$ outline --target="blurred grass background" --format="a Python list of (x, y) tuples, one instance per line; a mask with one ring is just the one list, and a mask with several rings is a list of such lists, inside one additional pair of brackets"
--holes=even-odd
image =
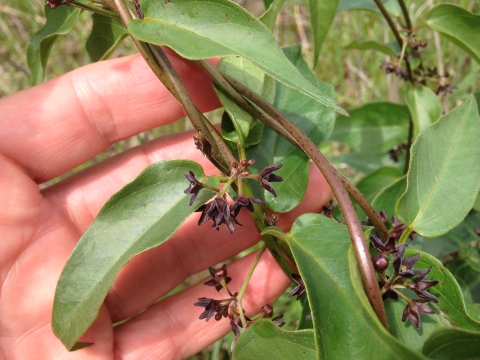
[[(354, 40), (361, 41), (374, 40), (386, 43), (394, 39), (383, 17), (373, 11), (343, 11), (337, 13), (334, 23), (323, 44), (319, 62), (315, 72), (319, 78), (334, 85), (338, 103), (347, 110), (371, 101), (389, 100), (395, 102), (402, 102), (400, 90), (403, 82), (393, 75), (387, 75), (380, 69), (381, 61), (387, 59), (385, 55), (371, 51), (346, 50), (344, 47)], [(0, 98), (15, 93), (30, 86), (30, 76), (26, 62), (26, 47), (31, 36), (45, 24), (43, 0), (17, 0), (0, 5)], [(480, 68), (467, 54), (454, 45), (443, 39), (436, 45), (431, 31), (421, 26), (423, 17), (433, 5), (441, 1), (426, 1), (414, 0), (407, 2), (414, 22), (419, 27), (418, 36), (428, 41), (428, 46), (422, 57), (425, 68), (434, 68), (441, 60), (451, 76), (451, 81), (455, 88), (452, 94), (442, 98), (445, 112), (454, 106), (468, 94), (479, 90)], [(90, 13), (83, 12), (71, 33), (59, 37), (52, 50), (46, 71), (46, 81), (90, 62), (84, 45), (89, 35), (92, 24)], [(312, 43), (306, 0), (289, 0), (285, 5), (278, 17), (273, 33), (282, 46), (301, 44), (306, 58), (312, 63)], [(104, 152), (70, 172), (42, 186), (47, 186), (99, 161), (155, 138), (187, 129), (189, 125), (185, 118), (175, 123), (148, 131), (115, 144)], [(284, 295), (275, 303), (275, 314), (283, 312), (289, 329), (294, 329), (299, 321), (301, 310), (300, 304)], [(228, 358), (229, 344), (234, 337), (230, 335), (192, 358), (199, 359), (217, 359)], [(237, 0), (240, 4), (257, 17), (264, 11), (263, 0)], [(110, 57), (117, 57), (137, 52), (128, 37)], [(450, 1), (477, 13), (480, 12), (480, 2), (473, 0)], [(179, 290), (205, 277), (205, 273), (194, 276), (175, 290)], [(217, 111), (210, 115), (214, 122), (219, 121), (222, 112)], [(335, 146), (327, 147), (334, 152), (343, 151)]]

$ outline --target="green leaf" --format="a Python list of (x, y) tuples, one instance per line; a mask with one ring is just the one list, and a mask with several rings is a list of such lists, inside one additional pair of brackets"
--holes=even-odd
[(96, 61), (103, 60), (109, 57), (110, 55), (118, 46), (128, 34), (122, 23), (117, 20), (98, 14), (92, 14), (93, 24), (92, 30), (86, 44), (86, 49), (92, 61)]
[(185, 58), (192, 59), (203, 59), (218, 56), (241, 56), (247, 59), (278, 81), (301, 92), (307, 96), (341, 113), (346, 115), (345, 111), (336, 105), (332, 97), (317, 88), (302, 76), (299, 72), (287, 59), (266, 26), (237, 4), (228, 0), (173, 0), (165, 2), (164, 0), (142, 0), (141, 4), (145, 16), (143, 20), (138, 19), (131, 21), (128, 25), (129, 32), (138, 39), (155, 44), (168, 46)]
[[(260, 140), (263, 127), (263, 123), (258, 121), (246, 111), (235, 103), (229, 96), (224, 93), (215, 85), (215, 90), (221, 102), (229, 116), (232, 124), (234, 128), (235, 134), (230, 133), (233, 129), (229, 131), (222, 126), (223, 130), (229, 133), (227, 140), (235, 142), (238, 146), (248, 146), (258, 144)], [(261, 94), (265, 99), (271, 103), (274, 101), (275, 93), (275, 82), (262, 71), (255, 66), (249, 61), (240, 57), (226, 57), (221, 60), (218, 66), (219, 69), (233, 77), (256, 93)], [(249, 137), (250, 130), (256, 128), (256, 135), (253, 139)]]
[(391, 56), (396, 57), (397, 55), (396, 51), (390, 46), (376, 41), (369, 41), (359, 42), (355, 40), (348, 44), (345, 48), (346, 49), (369, 50), (374, 50)]
[(259, 20), (271, 31), (273, 30), (276, 20), (277, 16), (281, 9), (285, 1), (286, 0), (276, 0), (270, 3), (265, 12), (265, 13), (260, 16)]
[(453, 328), (445, 328), (435, 331), (426, 341), (422, 351), (424, 355), (433, 360), (476, 360), (480, 359), (480, 332), (476, 332)]
[(47, 6), (45, 7), (46, 21), (45, 26), (33, 35), (28, 44), (27, 49), (27, 63), (31, 73), (31, 81), (32, 85), (40, 84), (43, 80), (46, 66), (51, 49), (58, 36), (66, 34), (71, 31), (82, 9), (68, 6), (62, 6), (54, 10)]
[(387, 102), (380, 102), (376, 103), (370, 103), (350, 111), (350, 118), (338, 115), (334, 130), (329, 140), (342, 142), (350, 147), (356, 152), (369, 153), (384, 153), (406, 139), (408, 135), (409, 115), (408, 110), (405, 106)]
[[(357, 188), (370, 203), (376, 195), (382, 190), (386, 187), (393, 183), (403, 175), (402, 170), (396, 167), (381, 167), (362, 178), (360, 181), (355, 184)], [(360, 206), (356, 206), (357, 215), (360, 220), (367, 219), (366, 213), (362, 210)]]
[(422, 359), (423, 357), (402, 344), (396, 339), (381, 325), (364, 293), (363, 286), (354, 253), (351, 249), (350, 237), (345, 226), (321, 215), (313, 214), (305, 214), (298, 218), (293, 225), (291, 232), (285, 235), (290, 245), (300, 273), (305, 284), (308, 298), (312, 311), (315, 333), (316, 343), (319, 350), (319, 356), (323, 359)]
[(371, 203), (371, 204), (376, 211), (382, 211), (382, 210), (386, 212), (388, 221), (390, 221), (391, 217), (395, 214), (395, 206), (397, 202), (401, 195), (405, 192), (406, 186), (406, 176), (404, 176), (399, 179), (390, 185), (381, 190), (374, 198)]
[(245, 332), (240, 336), (235, 345), (233, 352), (233, 360), (240, 360), (265, 359), (286, 360), (300, 360), (317, 359), (317, 352), (315, 343), (313, 330), (287, 331), (280, 328), (271, 321), (264, 319), (255, 322), (247, 328)]
[(429, 237), (438, 236), (447, 232), (463, 220), (472, 207), (479, 190), (480, 164), (478, 157), (480, 150), (480, 119), (474, 98), (472, 94), (464, 103), (421, 132), (411, 149), (411, 158), (407, 180), (407, 190), (398, 201), (396, 211), (401, 221), (421, 235)]
[(377, 169), (382, 166), (387, 166), (396, 167), (400, 169), (404, 169), (405, 156), (403, 155), (399, 156), (399, 160), (398, 164), (393, 161), (388, 153), (380, 154), (351, 152), (343, 154), (336, 156), (329, 156), (328, 159), (332, 162), (338, 164), (346, 164), (352, 168), (357, 170), (366, 174), (376, 170)]
[(442, 108), (440, 100), (436, 94), (429, 88), (420, 84), (413, 86), (409, 83), (405, 84), (404, 100), (409, 109), (414, 126), (414, 132), (413, 130), (414, 139), (425, 128), (439, 119), (442, 113)]
[(386, 187), (393, 183), (401, 177), (402, 177), (402, 172), (400, 169), (393, 167), (382, 167), (362, 178), (356, 185), (356, 186), (370, 203), (376, 195), (382, 190)]
[(314, 67), (317, 65), (318, 59), (321, 49), (322, 44), (334, 19), (337, 9), (339, 0), (331, 0), (327, 1), (323, 0), (309, 0), (310, 22), (313, 35), (314, 49), (313, 60), (314, 58)]
[[(262, 136), (262, 140), (258, 145), (247, 148), (247, 158), (257, 160), (251, 168), (252, 172), (261, 172), (264, 167), (276, 163), (283, 163), (283, 167), (275, 173), (282, 177), (284, 182), (272, 183), (279, 197), (275, 198), (259, 186), (258, 182), (251, 183), (257, 197), (263, 200), (265, 192), (268, 206), (276, 212), (285, 212), (289, 211), (298, 205), (305, 193), (308, 180), (309, 159), (304, 152), (296, 148), (269, 128), (264, 128)], [(335, 115), (330, 109), (320, 104), (296, 90), (277, 83), (274, 106), (305, 132), (313, 142), (318, 146), (328, 137), (333, 128)], [(306, 78), (327, 94), (333, 94), (333, 88), (329, 85), (318, 80), (308, 67), (301, 54), (301, 50), (299, 46), (284, 49), (286, 55)]]
[(472, 13), (456, 5), (450, 4), (439, 4), (431, 9), (426, 18), (426, 23), (430, 28), (439, 32), (449, 40), (471, 55), (476, 62), (480, 64), (480, 15)]
[(212, 197), (213, 191), (203, 189), (192, 206), (188, 207), (188, 196), (182, 191), (189, 185), (182, 174), (192, 170), (198, 180), (204, 182), (206, 179), (201, 166), (191, 161), (181, 160), (160, 161), (148, 167), (132, 182), (127, 185), (108, 200), (92, 224), (79, 241), (62, 272), (57, 286), (54, 303), (52, 325), (55, 334), (69, 350), (73, 348), (78, 339), (82, 336), (96, 318), (102, 303), (113, 281), (120, 270), (134, 255), (159, 245), (166, 241), (195, 209)]
[[(340, 0), (337, 11), (354, 10), (368, 10), (376, 12), (380, 14), (380, 11), (377, 6), (373, 1), (369, 0)], [(397, 0), (382, 0), (383, 4), (389, 13), (395, 17), (400, 16), (401, 14), (401, 9), (399, 5)]]

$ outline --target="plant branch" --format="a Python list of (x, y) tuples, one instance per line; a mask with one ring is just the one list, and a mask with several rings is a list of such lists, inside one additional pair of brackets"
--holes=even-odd
[(404, 19), (405, 19), (406, 25), (410, 33), (412, 30), (412, 23), (409, 14), (408, 10), (404, 1), (405, 0), (398, 0), (399, 4), (401, 8)]
[[(279, 127), (283, 130), (279, 134), (299, 149), (303, 149), (292, 135), (282, 126), (276, 121), (271, 118), (281, 117), (284, 122), (288, 122), (291, 126), (295, 126), (281, 113), (259, 95), (253, 92), (245, 86), (232, 77), (215, 69), (213, 66), (211, 69), (204, 68), (212, 77), (217, 85), (224, 91), (231, 95), (233, 100), (248, 112), (252, 106), (258, 113), (258, 109), (243, 98), (243, 96), (250, 99), (258, 106), (262, 108), (266, 112), (259, 112), (263, 115), (257, 118), (269, 126), (274, 122), (275, 126), (271, 128), (276, 132)], [(354, 185), (342, 174), (326, 160), (327, 167), (340, 179), (342, 185), (361, 207), (370, 219), (377, 230), (383, 239), (387, 240), (389, 236), (389, 232), (385, 225), (371, 205)], [(236, 100), (238, 96), (245, 100), (241, 102)], [(229, 87), (222, 86), (226, 80)], [(243, 107), (244, 102), (248, 103), (249, 107)], [(257, 113), (250, 113), (255, 116)], [(222, 81), (217, 80), (220, 77)], [(266, 117), (268, 122), (264, 121)]]
[(243, 326), (244, 329), (246, 329), (247, 322), (244, 313), (242, 305), (243, 296), (244, 296), (246, 290), (254, 271), (258, 263), (266, 248), (266, 244), (263, 244), (258, 251), (253, 261), (248, 273), (237, 296), (237, 301), (239, 305), (239, 311)]
[[(213, 154), (205, 154), (224, 174), (229, 174), (229, 168), (232, 162), (237, 160), (224, 140), (215, 128), (196, 107), (191, 99), (172, 65), (160, 47), (140, 41), (132, 37), (135, 44), (149, 66), (158, 78), (183, 107), (191, 121), (193, 125), (199, 133), (200, 137), (204, 137), (211, 145)], [(132, 13), (123, 0), (113, 0), (115, 6), (122, 22), (123, 22), (126, 28), (128, 23), (132, 18)]]
[(85, 10), (112, 18), (117, 20), (121, 20), (118, 14), (113, 11), (96, 6), (86, 3), (78, 1), (73, 1), (68, 3), (68, 5), (77, 7)]
[[(381, 1), (382, 0), (374, 0), (377, 6), (386, 20), (390, 27), (395, 37), (397, 42), (401, 49), (404, 45), (404, 40), (403, 38), (400, 34), (393, 20)], [(409, 81), (413, 83), (413, 75), (409, 61), (405, 57), (405, 62), (409, 79)]]
[(315, 145), (301, 130), (292, 123), (270, 104), (259, 95), (244, 86), (234, 79), (225, 74), (222, 74), (229, 83), (239, 92), (268, 114), (286, 130), (296, 141), (317, 166), (329, 184), (342, 212), (353, 244), (360, 269), (366, 293), (378, 317), (386, 328), (388, 327), (385, 311), (376, 278), (376, 276), (364, 237), (362, 228), (347, 192), (339, 178), (336, 172), (332, 170), (332, 166)]

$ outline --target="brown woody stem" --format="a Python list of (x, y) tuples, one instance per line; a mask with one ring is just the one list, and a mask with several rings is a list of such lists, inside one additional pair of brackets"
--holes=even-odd
[(364, 237), (362, 228), (359, 221), (352, 203), (345, 188), (336, 171), (332, 170), (332, 166), (315, 145), (303, 132), (286, 118), (276, 109), (259, 95), (244, 86), (234, 79), (225, 74), (221, 75), (240, 93), (258, 106), (281, 126), (285, 129), (317, 166), (329, 184), (343, 214), (354, 248), (359, 265), (366, 293), (377, 315), (385, 327), (388, 328), (387, 320), (383, 302), (377, 282), (376, 276)]

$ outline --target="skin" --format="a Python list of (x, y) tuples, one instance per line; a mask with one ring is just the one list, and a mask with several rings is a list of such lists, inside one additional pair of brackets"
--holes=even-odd
[[(219, 232), (211, 230), (209, 224), (197, 228), (198, 212), (190, 217), (172, 238), (161, 246), (136, 256), (122, 269), (108, 294), (97, 319), (80, 341), (95, 343), (90, 347), (69, 354), (51, 330), (51, 315), (55, 287), (62, 269), (75, 245), (108, 198), (137, 176), (148, 165), (161, 160), (173, 158), (187, 158), (199, 162), (208, 174), (217, 172), (194, 147), (191, 132), (164, 137), (120, 154), (42, 190), (38, 186), (74, 168), (103, 151), (111, 144), (152, 128), (167, 124), (184, 116), (183, 110), (151, 72), (139, 55), (89, 65), (57, 78), (0, 100), (0, 359), (182, 359), (197, 353), (230, 331), (229, 320), (205, 322), (197, 319), (203, 309), (192, 305), (198, 297), (224, 298), (224, 293), (199, 283), (157, 303), (159, 299), (189, 276), (228, 259), (260, 240), (244, 209), (238, 219), (243, 225), (231, 236), (223, 226)], [(258, 265), (245, 296), (244, 307), (248, 315), (256, 314), (265, 303), (272, 303), (290, 283), (267, 251)], [(220, 106), (207, 75), (181, 60), (169, 55), (197, 106), (204, 112)], [(300, 213), (318, 211), (329, 201), (331, 194), (326, 182), (316, 169), (312, 169), (307, 195), (301, 205), (291, 213), (282, 215), (279, 225), (286, 230)], [(255, 254), (251, 254), (230, 264), (228, 271), (233, 280), (229, 288), (238, 291)], [(131, 320), (114, 328), (111, 324), (133, 316)]]

